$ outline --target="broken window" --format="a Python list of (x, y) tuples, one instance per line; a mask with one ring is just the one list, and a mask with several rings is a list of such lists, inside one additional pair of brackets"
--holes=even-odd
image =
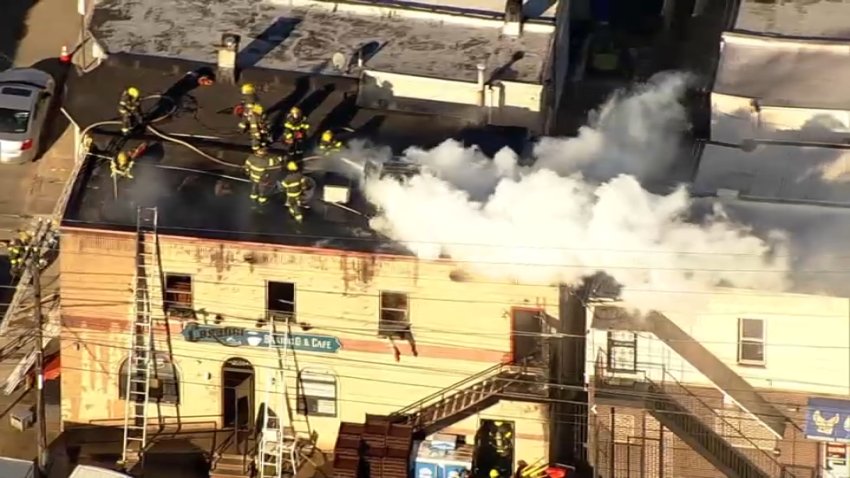
[(378, 335), (382, 337), (407, 339), (410, 329), (408, 296), (406, 293), (392, 292), (380, 292), (380, 313), (379, 320)]
[(286, 282), (277, 282), (269, 281), (267, 284), (267, 318), (273, 320), (285, 322), (293, 319), (295, 314), (295, 284)]
[(751, 319), (743, 318), (739, 320), (738, 343), (738, 363), (748, 365), (765, 365), (764, 321), (760, 319)]
[(607, 349), (608, 347), (608, 369), (615, 372), (621, 372), (634, 373), (637, 369), (637, 356), (636, 352), (637, 344), (637, 334), (630, 331), (624, 331), (610, 330), (608, 334)]
[(171, 316), (176, 316), (182, 318), (190, 318), (193, 314), (193, 305), (192, 278), (190, 275), (178, 274), (165, 274), (165, 310)]
[(308, 371), (304, 370), (299, 375), (298, 414), (313, 416), (337, 417), (337, 387), (336, 378), (333, 374)]
[[(179, 380), (177, 371), (175, 366), (166, 353), (162, 352), (155, 353), (155, 365), (152, 369), (149, 378), (148, 393), (151, 401), (162, 403), (179, 404)], [(127, 391), (129, 367), (129, 360), (125, 359), (120, 366), (119, 375), (119, 398), (123, 400), (127, 399)], [(143, 380), (144, 376), (143, 372), (138, 372), (137, 377)]]

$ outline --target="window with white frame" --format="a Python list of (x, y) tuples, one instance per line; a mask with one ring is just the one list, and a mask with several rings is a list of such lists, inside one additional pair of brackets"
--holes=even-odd
[(637, 368), (637, 356), (636, 352), (637, 344), (637, 337), (636, 332), (612, 330), (608, 332), (607, 348), (608, 354), (608, 369), (615, 372), (625, 372), (634, 373)]
[(738, 363), (748, 365), (765, 365), (765, 332), (764, 321), (760, 319), (739, 318), (738, 337)]
[(327, 417), (337, 417), (337, 381), (335, 376), (331, 373), (302, 370), (299, 375), (298, 412), (303, 415)]

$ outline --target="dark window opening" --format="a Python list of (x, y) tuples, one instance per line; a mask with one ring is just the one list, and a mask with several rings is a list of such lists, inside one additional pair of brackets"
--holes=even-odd
[(636, 352), (637, 344), (637, 337), (636, 333), (628, 331), (615, 331), (613, 330), (608, 332), (608, 339), (607, 343), (608, 355), (608, 369), (615, 372), (621, 372), (634, 373), (637, 369), (637, 356)]
[[(179, 404), (179, 379), (176, 368), (172, 361), (163, 352), (156, 354), (155, 365), (150, 373), (148, 391), (150, 401), (162, 403)], [(123, 400), (127, 399), (128, 374), (129, 360), (125, 359), (120, 366), (119, 377), (119, 398)], [(136, 376), (140, 379), (144, 378), (144, 372), (138, 372)]]
[(333, 417), (337, 417), (337, 388), (336, 377), (330, 374), (324, 373), (311, 372), (304, 370), (299, 375), (298, 414), (313, 416)]
[(174, 274), (166, 274), (165, 279), (166, 290), (165, 291), (165, 309), (169, 315), (185, 318), (189, 318), (193, 316), (193, 296), (192, 277), (188, 275)]
[(0, 133), (10, 133), (19, 134), (26, 133), (28, 129), (30, 115), (30, 111), (0, 108)]
[(267, 286), (267, 318), (278, 321), (286, 322), (293, 319), (295, 315), (295, 283), (277, 282), (268, 281)]
[(409, 335), (410, 331), (409, 308), (409, 302), (407, 293), (391, 292), (380, 292), (380, 313), (379, 320), (378, 335), (382, 337), (386, 337), (406, 339)]

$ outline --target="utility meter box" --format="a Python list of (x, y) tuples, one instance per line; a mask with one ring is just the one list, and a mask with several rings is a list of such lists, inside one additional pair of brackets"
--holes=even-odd
[(35, 421), (34, 407), (31, 405), (16, 405), (11, 411), (9, 415), (10, 417), (10, 423), (12, 427), (20, 431), (26, 430), (32, 427)]

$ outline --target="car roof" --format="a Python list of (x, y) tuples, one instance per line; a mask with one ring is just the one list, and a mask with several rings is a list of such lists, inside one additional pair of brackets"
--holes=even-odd
[(32, 68), (14, 68), (0, 72), (0, 83), (22, 83), (31, 84), (37, 88), (47, 88), (52, 81), (52, 76), (44, 71)]
[(22, 110), (31, 110), (39, 98), (38, 92), (49, 85), (52, 80), (51, 76), (45, 72), (31, 68), (18, 68), (0, 72), (0, 108), (4, 108)]

